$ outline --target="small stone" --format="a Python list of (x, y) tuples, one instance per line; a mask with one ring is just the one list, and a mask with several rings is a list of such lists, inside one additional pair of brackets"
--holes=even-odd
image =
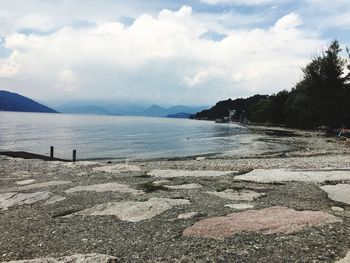
[(29, 180), (24, 180), (15, 182), (15, 184), (20, 185), (27, 185), (32, 183), (36, 181), (33, 179), (27, 179)]
[(161, 186), (170, 182), (172, 181), (169, 180), (160, 180), (152, 182), (153, 185), (156, 186)]
[(181, 219), (190, 219), (196, 217), (200, 215), (200, 213), (196, 212), (187, 212), (189, 213), (185, 213), (178, 215), (178, 217), (176, 218)]
[(344, 211), (344, 208), (339, 207), (335, 206), (333, 206), (332, 205), (331, 210), (338, 212), (340, 212)]

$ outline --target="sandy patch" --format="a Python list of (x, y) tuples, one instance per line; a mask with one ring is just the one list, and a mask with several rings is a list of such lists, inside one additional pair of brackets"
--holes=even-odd
[(265, 234), (281, 233), (288, 234), (297, 232), (308, 226), (318, 226), (331, 223), (343, 222), (341, 219), (329, 214), (319, 211), (298, 211), (285, 207), (280, 207), (276, 206), (259, 210), (252, 210), (230, 214), (224, 217), (215, 217), (203, 220), (184, 230), (184, 236), (204, 237), (205, 238), (222, 239), (229, 237), (241, 232), (257, 232)]
[(235, 171), (217, 171), (213, 170), (209, 171), (203, 171), (195, 170), (197, 171), (185, 170), (152, 170), (147, 174), (153, 177), (166, 178), (187, 177), (216, 177), (223, 176), (228, 174), (235, 173)]
[(116, 183), (106, 183), (102, 184), (98, 184), (85, 186), (79, 186), (69, 189), (64, 192), (69, 193), (71, 193), (83, 191), (102, 192), (113, 192), (128, 193), (136, 195), (143, 194), (144, 192), (140, 190), (138, 190), (131, 188), (127, 185)]
[(9, 261), (9, 263), (115, 263), (120, 261), (116, 258), (111, 256), (100, 254), (87, 254), (85, 255), (81, 254), (77, 254), (75, 255), (57, 258), (48, 258), (50, 257), (27, 260)]
[(221, 198), (228, 199), (234, 201), (252, 201), (258, 198), (263, 195), (265, 194), (261, 193), (258, 193), (254, 191), (248, 190), (240, 191), (236, 191), (232, 189), (226, 189), (226, 190), (219, 192), (207, 192), (207, 193)]
[(177, 199), (155, 198), (151, 198), (145, 202), (114, 202), (104, 203), (82, 211), (73, 214), (68, 216), (69, 218), (73, 215), (82, 215), (95, 216), (112, 215), (118, 217), (121, 221), (135, 222), (150, 219), (176, 206), (182, 205), (186, 205), (190, 204), (190, 201), (185, 199)]
[(316, 170), (312, 171), (306, 170), (298, 170), (276, 169), (256, 169), (248, 173), (234, 177), (236, 179), (244, 181), (250, 181), (260, 183), (288, 182), (289, 181), (311, 182), (320, 183), (327, 181), (339, 181), (350, 180), (350, 170)]

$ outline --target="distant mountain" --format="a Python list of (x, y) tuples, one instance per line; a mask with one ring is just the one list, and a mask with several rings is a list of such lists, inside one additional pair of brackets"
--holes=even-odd
[(193, 114), (180, 112), (181, 113), (170, 114), (166, 116), (169, 118), (182, 118), (186, 119), (190, 118)]
[(190, 106), (178, 105), (167, 108), (161, 107), (157, 105), (152, 105), (141, 113), (142, 116), (164, 117), (171, 115), (182, 113), (183, 114), (185, 113), (189, 115), (194, 114), (206, 108), (205, 106), (191, 107)]
[(33, 100), (18, 94), (6, 91), (0, 90), (0, 111), (8, 111), (29, 112), (38, 112), (53, 113), (57, 113), (57, 111), (53, 109), (43, 105)]
[(146, 107), (141, 105), (133, 104), (127, 104), (115, 103), (99, 101), (72, 101), (57, 107), (56, 108), (60, 111), (67, 113), (86, 114), (93, 114), (114, 115), (137, 116), (162, 117), (166, 117), (173, 114), (182, 113), (194, 114), (206, 108), (206, 106), (190, 107), (191, 106), (178, 105), (166, 108), (157, 105), (153, 105)]
[(164, 117), (168, 115), (168, 112), (166, 108), (161, 107), (157, 105), (153, 105), (151, 106), (139, 114), (143, 116), (160, 117)]
[(113, 115), (113, 113), (102, 107), (94, 105), (85, 105), (81, 106), (63, 106), (56, 108), (61, 112), (65, 113), (80, 114), (86, 114), (105, 115)]

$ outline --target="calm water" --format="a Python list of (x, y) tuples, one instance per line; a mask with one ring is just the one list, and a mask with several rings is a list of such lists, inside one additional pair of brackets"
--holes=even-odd
[(50, 145), (55, 146), (55, 157), (66, 158), (71, 158), (72, 150), (76, 148), (78, 159), (109, 158), (151, 158), (201, 155), (206, 154), (221, 153), (241, 147), (237, 140), (246, 132), (245, 128), (232, 124), (216, 124), (212, 122), (178, 119), (131, 117), (82, 115), (30, 113), (0, 112), (0, 150), (23, 150), (48, 155)]

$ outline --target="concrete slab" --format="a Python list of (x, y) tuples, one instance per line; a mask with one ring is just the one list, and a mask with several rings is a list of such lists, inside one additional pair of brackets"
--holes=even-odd
[(339, 260), (334, 263), (350, 263), (350, 250), (345, 257), (345, 258)]
[(140, 167), (136, 165), (122, 164), (116, 164), (114, 165), (110, 165), (99, 167), (97, 167), (93, 168), (93, 171), (98, 172), (114, 173), (129, 172), (136, 172), (141, 171), (141, 169)]
[(232, 189), (226, 189), (226, 190), (219, 192), (207, 192), (207, 193), (221, 198), (228, 199), (234, 201), (252, 201), (258, 198), (263, 195), (265, 194), (261, 193), (258, 193), (254, 191), (248, 190), (241, 191), (237, 191)]
[(248, 173), (240, 175), (235, 177), (235, 179), (245, 181), (250, 181), (260, 183), (266, 183), (285, 182), (292, 181), (309, 182), (322, 183), (326, 181), (343, 181), (350, 180), (350, 170), (299, 170), (277, 169), (256, 169)]
[(155, 186), (162, 186), (166, 184), (172, 182), (169, 180), (163, 179), (165, 180), (160, 180), (154, 181), (151, 183)]
[(164, 187), (165, 187), (172, 190), (183, 190), (198, 189), (203, 187), (202, 185), (195, 183), (190, 183), (190, 184), (174, 185), (164, 185)]
[(79, 186), (69, 189), (64, 192), (68, 193), (72, 193), (84, 191), (99, 192), (114, 192), (127, 193), (131, 194), (136, 195), (144, 194), (144, 192), (140, 190), (138, 190), (131, 188), (127, 185), (122, 184), (118, 183), (102, 183), (104, 184), (99, 184), (83, 186)]
[(341, 219), (330, 214), (319, 211), (298, 211), (285, 207), (280, 207), (276, 206), (258, 210), (250, 210), (241, 212), (233, 213), (223, 217), (215, 217), (199, 221), (192, 226), (184, 230), (183, 235), (187, 236), (220, 239), (226, 238), (242, 232), (253, 232), (267, 234), (279, 233), (288, 234), (300, 231), (301, 230), (306, 227), (315, 226), (320, 226), (326, 224), (343, 222)]
[(350, 204), (350, 184), (338, 184), (336, 185), (325, 185), (320, 187), (323, 191), (327, 192), (329, 198), (335, 201), (344, 203), (349, 204)]
[(200, 213), (196, 212), (187, 212), (189, 213), (185, 213), (178, 215), (177, 219), (184, 219), (182, 220), (190, 219), (196, 217), (200, 215)]
[(15, 182), (15, 184), (20, 185), (26, 185), (31, 184), (35, 182), (35, 179), (26, 179), (28, 180), (23, 180)]
[(116, 258), (108, 255), (100, 254), (75, 254), (75, 255), (57, 258), (50, 258), (48, 257), (44, 258), (40, 258), (29, 260), (24, 260), (10, 261), (7, 263), (116, 263), (120, 261)]
[(253, 209), (254, 207), (254, 205), (245, 203), (239, 203), (235, 204), (226, 204), (225, 207), (231, 208), (237, 210), (242, 210)]
[(71, 181), (48, 181), (50, 182), (45, 182), (33, 184), (21, 186), (10, 188), (0, 189), (0, 192), (18, 192), (35, 189), (42, 188), (57, 186), (69, 184), (71, 184)]
[(42, 192), (26, 193), (22, 193), (10, 192), (8, 193), (0, 193), (0, 210), (8, 210), (8, 208), (15, 206), (19, 206), (27, 204), (31, 204), (35, 203), (39, 201), (48, 200), (49, 198), (53, 198), (46, 204), (57, 202), (63, 200), (58, 196), (54, 195), (49, 192)]
[(153, 177), (164, 178), (188, 177), (216, 177), (223, 176), (228, 174), (235, 173), (235, 171), (217, 171), (213, 170), (205, 171), (195, 170), (197, 171), (187, 170), (152, 170), (147, 174)]
[(112, 215), (118, 217), (120, 220), (130, 222), (138, 222), (144, 220), (150, 219), (176, 206), (183, 205), (187, 205), (191, 203), (189, 200), (183, 199), (152, 198), (145, 202), (133, 202), (129, 201), (125, 202), (112, 202), (100, 204), (88, 209), (86, 209), (68, 216), (69, 217), (78, 215), (95, 216), (105, 216)]

